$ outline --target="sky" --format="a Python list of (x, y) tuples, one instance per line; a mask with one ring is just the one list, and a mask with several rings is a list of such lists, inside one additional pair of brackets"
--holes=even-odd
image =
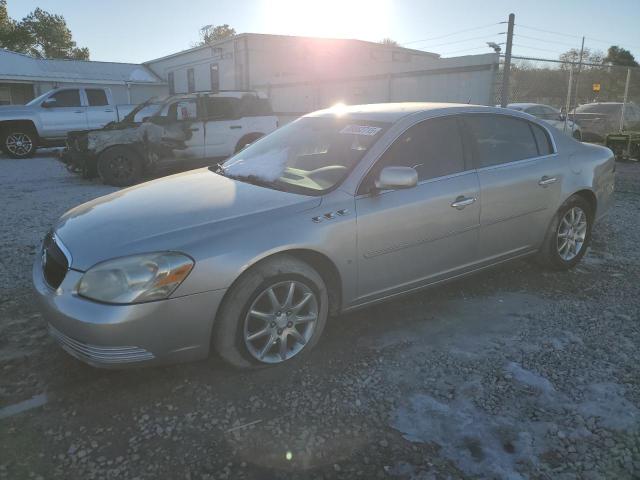
[(78, 45), (89, 47), (92, 60), (140, 63), (189, 48), (199, 39), (199, 28), (205, 25), (228, 24), (240, 32), (348, 38), (376, 41), (388, 37), (407, 47), (430, 51), (446, 56), (489, 53), (486, 42), (505, 42), (506, 20), (510, 12), (516, 15), (513, 54), (541, 58), (557, 58), (559, 54), (573, 47), (580, 48), (581, 36), (586, 36), (585, 46), (605, 51), (613, 43), (628, 49), (640, 60), (640, 0), (615, 0), (611, 2), (600, 0), (488, 0), (482, 1), (462, 0), (246, 0), (92, 0), (7, 0), (10, 17), (20, 19), (37, 7), (64, 16)]

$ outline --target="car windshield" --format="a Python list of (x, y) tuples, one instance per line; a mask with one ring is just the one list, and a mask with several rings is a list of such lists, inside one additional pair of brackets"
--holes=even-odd
[(353, 119), (342, 117), (303, 117), (283, 127), (246, 148), (225, 162), (219, 172), (226, 176), (272, 188), (310, 195), (317, 195), (331, 189), (339, 184), (388, 127), (386, 123)]
[(576, 107), (576, 113), (592, 113), (611, 114), (615, 114), (619, 112), (621, 108), (621, 104), (587, 104)]

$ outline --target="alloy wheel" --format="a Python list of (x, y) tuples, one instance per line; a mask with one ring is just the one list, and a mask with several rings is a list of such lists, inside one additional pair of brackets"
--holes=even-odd
[(30, 154), (33, 149), (33, 142), (30, 137), (26, 134), (22, 133), (13, 133), (6, 136), (5, 146), (8, 151), (13, 155), (22, 157)]
[(580, 207), (574, 206), (567, 211), (559, 223), (557, 234), (557, 250), (560, 257), (567, 262), (573, 260), (583, 249), (586, 237), (588, 224), (588, 219), (586, 214)]
[(271, 285), (260, 292), (251, 305), (244, 320), (244, 342), (249, 353), (258, 361), (264, 363), (278, 363), (288, 360), (300, 352), (312, 337), (318, 320), (318, 300), (316, 295), (310, 287), (301, 281), (289, 280)]
[(126, 180), (130, 178), (133, 173), (133, 165), (131, 160), (127, 157), (123, 155), (118, 155), (109, 161), (109, 169), (113, 177), (114, 178), (120, 180)]

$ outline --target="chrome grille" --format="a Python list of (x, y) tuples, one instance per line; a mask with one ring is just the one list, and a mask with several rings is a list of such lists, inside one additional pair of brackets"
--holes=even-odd
[(154, 355), (143, 348), (132, 346), (115, 346), (109, 347), (87, 344), (74, 339), (62, 333), (49, 324), (49, 332), (65, 351), (79, 359), (89, 363), (104, 364), (118, 364), (139, 362), (153, 359)]

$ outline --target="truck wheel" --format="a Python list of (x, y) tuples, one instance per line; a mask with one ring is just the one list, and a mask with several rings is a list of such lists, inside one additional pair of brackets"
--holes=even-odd
[(567, 270), (573, 268), (584, 256), (591, 240), (591, 233), (594, 213), (589, 203), (582, 197), (578, 195), (573, 195), (561, 206), (551, 222), (543, 244), (537, 256), (538, 263), (545, 267), (555, 270)]
[(121, 187), (132, 185), (140, 179), (143, 171), (142, 160), (138, 154), (133, 150), (126, 147), (117, 146), (109, 149), (102, 153), (98, 160), (98, 171), (99, 175), (105, 184)]
[(264, 260), (244, 273), (228, 292), (218, 314), (212, 337), (213, 346), (225, 361), (238, 368), (247, 368), (279, 364), (309, 352), (318, 341), (326, 324), (328, 313), (328, 293), (323, 279), (311, 266), (289, 255), (281, 254)]
[(4, 131), (2, 137), (2, 150), (6, 152), (9, 157), (16, 159), (22, 159), (32, 157), (37, 149), (36, 142), (36, 135), (30, 130), (26, 128), (9, 127), (9, 129)]

